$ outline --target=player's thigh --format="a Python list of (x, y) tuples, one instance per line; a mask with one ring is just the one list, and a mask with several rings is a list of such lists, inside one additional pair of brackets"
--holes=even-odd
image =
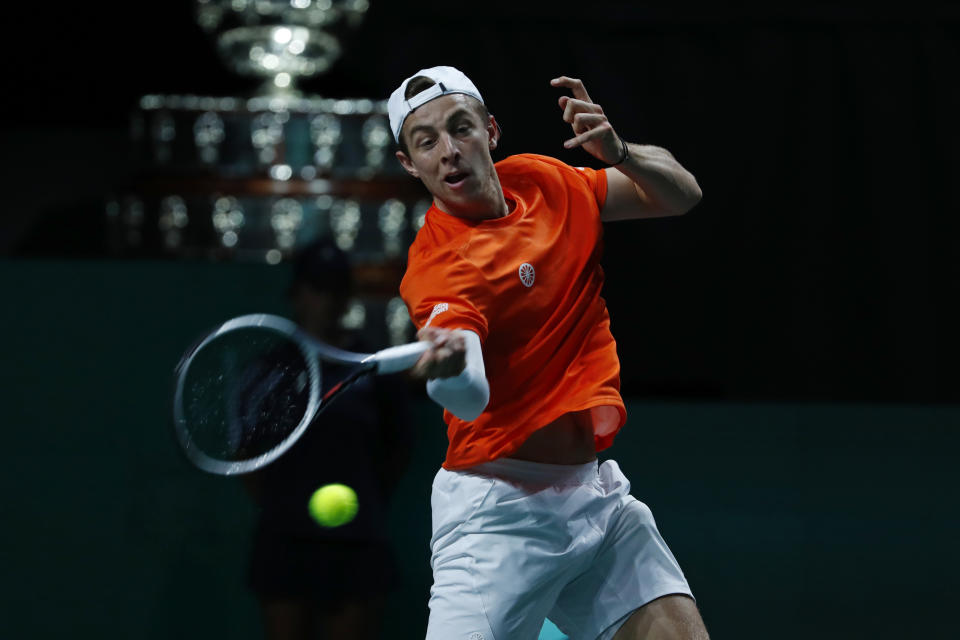
[(612, 640), (709, 640), (705, 626), (693, 599), (686, 595), (675, 594), (659, 598), (634, 611), (614, 635)]
[(430, 591), (428, 628), (426, 636), (427, 640), (444, 640), (457, 637), (469, 638), (473, 640), (489, 640), (495, 637), (490, 622), (486, 616), (482, 600), (474, 582), (471, 557), (465, 555), (434, 566), (434, 581)]
[(585, 536), (571, 536), (564, 527), (571, 518), (561, 510), (563, 505), (575, 503), (578, 492), (589, 491), (578, 486), (561, 491), (537, 490), (497, 478), (442, 472), (435, 480), (433, 497), (434, 521), (431, 563), (434, 579), (429, 603), (430, 615), (428, 638), (447, 640), (453, 638), (535, 640), (545, 618), (573, 567), (586, 565), (589, 548), (575, 543)]
[(610, 640), (622, 624), (634, 611), (659, 598), (673, 594), (693, 595), (678, 563), (660, 533), (649, 507), (628, 494), (629, 484), (616, 465), (608, 461), (601, 470), (601, 485), (605, 500), (615, 498), (616, 509), (605, 510), (599, 524), (603, 534), (603, 541), (588, 570), (566, 585), (548, 617), (572, 638), (600, 638)]
[(497, 536), (478, 536), (472, 549), (452, 554), (450, 558), (434, 563), (434, 583), (431, 588), (429, 606), (428, 640), (447, 640), (454, 638), (477, 640), (536, 640), (544, 621), (562, 586), (562, 580), (551, 580), (551, 573), (541, 571), (536, 558), (523, 555), (519, 547), (511, 549), (511, 541)]

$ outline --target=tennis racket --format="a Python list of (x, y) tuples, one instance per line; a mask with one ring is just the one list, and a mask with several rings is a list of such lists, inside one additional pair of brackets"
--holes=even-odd
[(416, 342), (385, 349), (372, 354), (355, 353), (330, 346), (308, 335), (294, 323), (282, 317), (265, 314), (251, 314), (230, 319), (206, 334), (185, 352), (175, 370), (173, 401), (173, 425), (177, 439), (189, 461), (202, 470), (219, 475), (251, 473), (277, 459), (295, 443), (321, 412), (358, 380), (367, 375), (395, 373), (410, 368), (429, 347), (429, 342)]

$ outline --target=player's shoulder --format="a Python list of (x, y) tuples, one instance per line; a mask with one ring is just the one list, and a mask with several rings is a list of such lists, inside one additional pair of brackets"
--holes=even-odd
[(445, 238), (438, 242), (436, 238), (428, 237), (432, 234), (425, 226), (418, 233), (408, 252), (407, 266), (400, 284), (401, 297), (406, 300), (422, 287), (434, 288), (450, 277), (451, 273), (460, 266), (459, 242), (455, 239)]
[[(468, 261), (455, 257), (451, 261), (445, 261), (429, 258), (418, 263), (408, 265), (399, 285), (399, 294), (413, 317), (424, 312), (427, 307), (435, 307), (437, 301), (448, 301), (452, 299), (469, 300), (476, 306), (485, 298), (484, 293), (487, 280), (479, 269)], [(426, 317), (420, 317), (420, 322), (426, 322)]]
[(433, 207), (427, 213), (423, 226), (418, 231), (408, 250), (408, 263), (417, 263), (426, 258), (430, 258), (442, 260), (449, 259), (464, 241), (467, 230), (465, 225), (457, 224), (455, 220), (446, 220), (440, 212), (434, 211)]
[(515, 154), (495, 164), (497, 172), (501, 179), (509, 179), (515, 176), (525, 176), (530, 177), (534, 175), (549, 176), (567, 181), (574, 178), (585, 181), (594, 170), (581, 167), (575, 167), (553, 157), (537, 154)]
[(546, 172), (559, 169), (572, 169), (570, 167), (558, 159), (543, 155), (537, 154), (524, 153), (512, 155), (496, 163), (495, 167), (498, 173), (511, 173), (529, 171), (542, 171)]

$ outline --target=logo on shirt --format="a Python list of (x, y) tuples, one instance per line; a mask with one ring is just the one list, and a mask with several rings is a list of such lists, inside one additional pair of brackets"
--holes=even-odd
[(519, 268), (519, 277), (523, 285), (529, 288), (533, 286), (535, 278), (535, 271), (533, 266), (528, 263), (523, 263)]
[(429, 326), (432, 320), (438, 315), (448, 310), (448, 303), (437, 303), (434, 307), (427, 321), (424, 326)]

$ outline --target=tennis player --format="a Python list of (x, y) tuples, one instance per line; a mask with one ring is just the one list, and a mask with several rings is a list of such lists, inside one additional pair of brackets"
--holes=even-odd
[(547, 156), (524, 154), (492, 161), (502, 133), (474, 84), (454, 67), (433, 67), (408, 78), (392, 94), (387, 105), (401, 165), (431, 191), (434, 201), (412, 246), (400, 290), (422, 339), (434, 343), (412, 371), (427, 380), (427, 394), (443, 407), (450, 447), (433, 484), (431, 559), (434, 581), (429, 599), (428, 640), (533, 640), (548, 616), (571, 639), (702, 638), (708, 637), (683, 572), (659, 533), (649, 508), (629, 494), (630, 483), (612, 459), (598, 465), (597, 452), (609, 447), (627, 417), (619, 389), (619, 363), (601, 288), (604, 277), (600, 266), (602, 221), (681, 215), (697, 203), (702, 195), (694, 177), (663, 148), (625, 143), (579, 80), (561, 76), (550, 83), (573, 94), (559, 97), (559, 108), (575, 134), (563, 146), (581, 147), (611, 168), (600, 170), (572, 167)]

